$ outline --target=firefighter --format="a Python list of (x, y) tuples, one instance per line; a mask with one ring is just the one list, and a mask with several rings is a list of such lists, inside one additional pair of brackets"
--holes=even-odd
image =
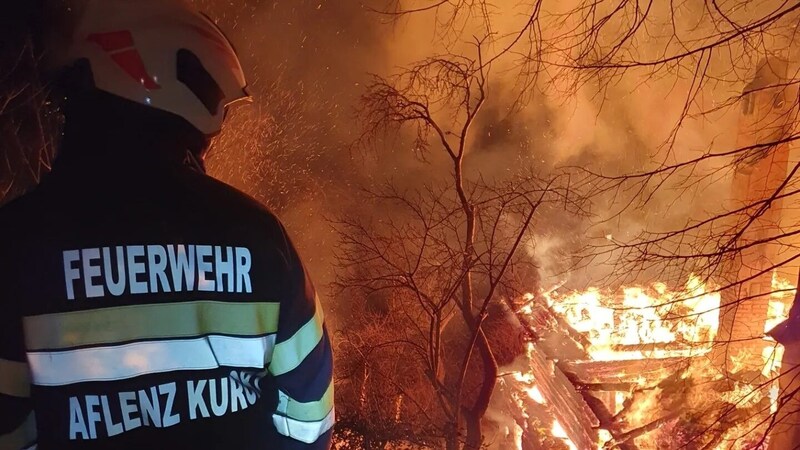
[(195, 449), (328, 449), (334, 420), (331, 348), (319, 300), (298, 254), (278, 219), (254, 200), (205, 174), (202, 161), (211, 137), (220, 132), (229, 105), (248, 99), (245, 79), (234, 48), (213, 21), (177, 0), (93, 0), (59, 6), (58, 25), (45, 28), (54, 34), (44, 41), (43, 65), (58, 77), (54, 89), (64, 101), (64, 132), (53, 170), (36, 189), (0, 209), (0, 300), (0, 449)]

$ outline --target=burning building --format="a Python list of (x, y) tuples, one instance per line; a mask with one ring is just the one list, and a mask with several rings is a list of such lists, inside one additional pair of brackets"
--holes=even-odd
[[(742, 449), (764, 448), (771, 418), (778, 408), (778, 378), (783, 348), (764, 334), (787, 316), (795, 290), (787, 280), (796, 278), (796, 269), (789, 269), (792, 257), (783, 238), (784, 189), (791, 180), (788, 171), (792, 117), (792, 87), (785, 83), (787, 64), (779, 59), (763, 60), (743, 93), (736, 142), (740, 152), (735, 161), (730, 200), (726, 207), (729, 222), (722, 238), (729, 239), (734, 257), (727, 258), (717, 279), (707, 282), (692, 275), (681, 289), (662, 283), (613, 289), (593, 288), (580, 292), (530, 294), (518, 312), (522, 324), (535, 331), (523, 367), (516, 366), (514, 379), (502, 382), (511, 387), (520, 410), (516, 431), (508, 430), (518, 449), (537, 448), (526, 435), (528, 428), (549, 427), (549, 436), (562, 440), (566, 448), (586, 450), (593, 448), (645, 449), (681, 448)], [(572, 351), (552, 346), (552, 341), (567, 342)]]
[[(754, 77), (743, 92), (736, 148), (744, 150), (737, 159), (732, 185), (730, 211), (741, 211), (731, 217), (734, 222), (731, 235), (732, 243), (742, 250), (729, 260), (724, 282), (731, 286), (723, 291), (723, 304), (720, 314), (720, 327), (716, 362), (723, 365), (728, 374), (761, 372), (763, 367), (762, 354), (764, 332), (776, 324), (768, 323), (770, 316), (781, 315), (790, 306), (773, 295), (773, 275), (778, 272), (782, 278), (793, 279), (782, 261), (786, 259), (780, 238), (782, 232), (781, 221), (784, 205), (782, 190), (786, 186), (790, 144), (786, 140), (792, 124), (790, 87), (786, 83), (787, 63), (778, 59), (768, 59), (761, 63)], [(772, 313), (769, 306), (772, 299)]]

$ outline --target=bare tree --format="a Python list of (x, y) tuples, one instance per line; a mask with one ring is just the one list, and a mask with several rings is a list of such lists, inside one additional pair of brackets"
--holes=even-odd
[[(593, 190), (616, 198), (618, 207), (608, 218), (620, 217), (630, 210), (702, 198), (704, 190), (717, 183), (730, 183), (729, 192), (699, 215), (688, 217), (683, 224), (657, 230), (645, 229), (640, 235), (607, 242), (589, 250), (590, 260), (610, 258), (619, 268), (614, 272), (632, 280), (650, 272), (669, 274), (673, 280), (693, 272), (714, 283), (722, 294), (719, 332), (713, 359), (721, 368), (730, 389), (743, 380), (756, 385), (765, 396), (778, 374), (764, 370), (760, 352), (755, 350), (769, 345), (762, 341), (770, 296), (782, 295), (790, 289), (770, 282), (774, 274), (795, 274), (798, 256), (793, 244), (797, 226), (780, 218), (796, 200), (797, 164), (789, 162), (790, 145), (800, 139), (797, 59), (794, 25), (800, 15), (800, 6), (795, 2), (765, 2), (749, 5), (744, 2), (698, 2), (664, 5), (647, 2), (623, 2), (617, 5), (585, 4), (577, 20), (584, 23), (573, 36), (565, 65), (577, 83), (595, 80), (601, 91), (625, 78), (690, 80), (682, 110), (648, 168), (610, 176), (594, 172), (588, 178)], [(705, 409), (711, 421), (696, 437), (711, 435), (718, 437), (705, 445), (717, 445), (726, 431), (738, 423), (756, 423), (736, 435), (741, 439), (765, 436), (785, 414), (771, 415), (768, 408), (754, 408), (744, 415), (738, 406)], [(738, 124), (728, 132), (736, 134), (735, 145), (724, 148), (693, 149), (694, 155), (675, 143), (690, 121), (705, 121), (724, 110), (739, 110)], [(702, 100), (703, 94), (723, 90), (735, 93), (711, 105)], [(776, 432), (774, 449), (798, 445)], [(749, 355), (746, 369), (737, 366), (742, 352)], [(793, 358), (784, 358), (784, 369), (793, 374)], [(736, 403), (747, 402), (749, 391), (736, 399)], [(687, 13), (695, 16), (690, 22), (685, 19)]]
[[(476, 58), (448, 55), (426, 59), (390, 79), (375, 78), (363, 99), (364, 143), (376, 143), (376, 138), (404, 127), (412, 129), (414, 150), (424, 159), (436, 153), (448, 162), (426, 189), (403, 190), (395, 184), (366, 193), (371, 202), (379, 202), (385, 211), (396, 211), (391, 216), (368, 222), (356, 219), (342, 219), (338, 224), (342, 240), (339, 255), (342, 271), (337, 285), (342, 289), (356, 290), (369, 297), (384, 292), (391, 304), (388, 310), (406, 319), (394, 334), (368, 344), (374, 348), (403, 346), (424, 377), (429, 389), (406, 393), (411, 404), (426, 405), (426, 395), (437, 400), (435, 415), (445, 420), (436, 422), (448, 448), (479, 448), (482, 441), (481, 423), (496, 383), (498, 364), (491, 338), (483, 326), (491, 306), (519, 294), (512, 282), (514, 272), (526, 264), (519, 247), (526, 242), (537, 212), (545, 205), (554, 205), (580, 212), (582, 206), (569, 188), (567, 177), (540, 178), (529, 174), (504, 183), (482, 180), (468, 180), (463, 168), (471, 140), (471, 129), (487, 97), (489, 67), (481, 61), (481, 42), (476, 42)], [(393, 382), (397, 372), (385, 371), (380, 375)], [(421, 418), (434, 412), (417, 406)], [(364, 346), (354, 345), (363, 353)]]
[(41, 14), (40, 2), (27, 2), (23, 5), (14, 5), (7, 10), (0, 21), (0, 25), (3, 44), (0, 48), (0, 141), (2, 145), (2, 162), (0, 166), (0, 202), (7, 202), (20, 195), (40, 181), (42, 175), (49, 169), (54, 153), (53, 141), (57, 134), (58, 116), (54, 110), (48, 106), (47, 90), (40, 78), (38, 68), (39, 56), (35, 47), (35, 31), (29, 23)]
[[(748, 323), (748, 314), (765, 317), (768, 297), (788, 294), (790, 287), (775, 287), (769, 282), (774, 272), (786, 276), (797, 272), (796, 224), (780, 220), (781, 210), (790, 211), (797, 200), (797, 164), (789, 159), (790, 148), (800, 140), (798, 117), (800, 113), (797, 31), (800, 3), (784, 1), (749, 2), (700, 0), (683, 2), (621, 1), (530, 2), (527, 6), (529, 20), (511, 32), (495, 33), (496, 18), (514, 9), (508, 4), (432, 0), (428, 2), (391, 2), (380, 12), (390, 18), (435, 13), (440, 34), (459, 40), (476, 22), (489, 31), (495, 54), (484, 58), (485, 64), (510, 66), (517, 80), (514, 98), (526, 99), (540, 90), (556, 90), (565, 98), (587, 91), (600, 102), (610, 99), (609, 91), (653, 83), (685, 83), (686, 89), (675, 91), (683, 106), (660, 145), (652, 146), (644, 166), (609, 174), (588, 166), (575, 168), (585, 175), (576, 186), (607, 205), (609, 210), (596, 225), (600, 240), (591, 240), (582, 257), (585, 265), (606, 263), (614, 267), (609, 284), (636, 281), (656, 274), (673, 283), (695, 272), (723, 293), (716, 353), (730, 386), (738, 379), (730, 360), (741, 346), (761, 345), (764, 330), (758, 325), (746, 335), (740, 328)], [(684, 219), (682, 223), (646, 227), (638, 236), (617, 237), (613, 226), (633, 212), (703, 199), (710, 187), (728, 183), (730, 190), (702, 211)], [(740, 111), (739, 125), (728, 131), (739, 137), (727, 147), (685, 148), (679, 138), (694, 123), (711, 123), (727, 111)], [(732, 424), (742, 421), (743, 414), (724, 406), (708, 411), (719, 439)], [(787, 420), (787, 414), (758, 411), (763, 426), (744, 431), (761, 435)], [(794, 410), (795, 383), (787, 381), (780, 405), (785, 411)], [(796, 361), (786, 354), (783, 380), (793, 380)], [(777, 375), (754, 377), (750, 380), (767, 390)], [(714, 446), (716, 438), (703, 444)]]

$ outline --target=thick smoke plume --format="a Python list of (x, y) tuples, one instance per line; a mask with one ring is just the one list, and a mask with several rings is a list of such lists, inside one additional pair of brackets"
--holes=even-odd
[[(363, 154), (348, 146), (360, 135), (353, 115), (370, 73), (386, 76), (426, 56), (451, 52), (476, 56), (472, 37), (485, 35), (489, 23), (496, 39), (485, 47), (485, 59), (500, 52), (523, 24), (532, 5), (512, 0), (494, 2), (484, 14), (451, 16), (448, 10), (396, 18), (371, 11), (388, 7), (386, 2), (291, 1), (252, 1), (240, 4), (208, 0), (196, 0), (230, 33), (242, 56), (256, 100), (254, 107), (236, 111), (210, 162), (212, 172), (267, 203), (285, 220), (322, 288), (331, 278), (333, 235), (326, 219), (334, 215), (356, 213), (360, 187), (391, 179), (407, 184), (433, 182), (450, 173), (435, 157), (424, 165), (414, 158), (410, 143), (399, 137), (374, 153)], [(681, 67), (655, 74), (647, 68), (629, 70), (624, 77), (612, 79), (554, 70), (543, 71), (524, 104), (519, 107), (519, 73), (513, 69), (518, 62), (514, 57), (499, 58), (492, 67), (489, 100), (476, 125), (466, 169), (477, 176), (503, 178), (526, 166), (546, 173), (560, 166), (578, 166), (608, 175), (647, 170), (662, 162), (684, 160), (705, 151), (734, 148), (738, 109), (730, 106), (703, 115), (739, 96), (763, 54), (744, 43), (727, 55), (717, 55), (708, 66), (713, 81), (695, 92), (691, 74)], [(595, 235), (632, 240), (642, 229), (683, 227), (688, 218), (708, 210), (704, 202), (687, 201), (701, 189), (705, 198), (724, 199), (730, 190), (725, 176), (679, 194), (664, 189), (647, 207), (590, 230)], [(673, 31), (685, 38), (702, 36), (712, 24), (699, 23), (701, 2), (688, 2), (676, 16), (667, 3), (657, 5), (647, 26), (652, 39), (637, 43), (637, 56), (659, 55), (672, 48), (667, 39)], [(539, 258), (560, 258), (565, 248), (578, 245), (570, 235), (586, 233), (586, 224), (555, 220), (536, 228), (543, 243), (536, 252)], [(542, 41), (557, 42), (564, 30), (575, 26), (576, 18), (564, 19), (578, 5), (574, 2), (545, 3)], [(607, 271), (597, 267), (582, 276), (581, 284), (602, 277)], [(541, 53), (559, 63), (562, 51), (552, 44)], [(614, 197), (597, 206), (598, 218), (603, 219), (604, 209), (613, 210)], [(778, 53), (786, 49), (784, 41), (760, 43)], [(743, 18), (757, 11), (737, 11)], [(674, 129), (684, 115), (679, 131)]]

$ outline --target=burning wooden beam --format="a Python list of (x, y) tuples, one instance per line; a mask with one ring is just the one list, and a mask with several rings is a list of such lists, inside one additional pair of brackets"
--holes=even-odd
[(588, 449), (595, 448), (598, 440), (597, 429), (599, 421), (567, 376), (532, 343), (528, 350), (531, 370), (540, 391), (550, 409), (552, 414), (559, 422), (567, 435), (578, 449)]
[(584, 385), (621, 384), (646, 385), (652, 385), (657, 383), (669, 376), (687, 369), (692, 359), (684, 357), (673, 357), (660, 359), (644, 359), (609, 361), (562, 361), (558, 363), (559, 368), (565, 372), (574, 382)]

